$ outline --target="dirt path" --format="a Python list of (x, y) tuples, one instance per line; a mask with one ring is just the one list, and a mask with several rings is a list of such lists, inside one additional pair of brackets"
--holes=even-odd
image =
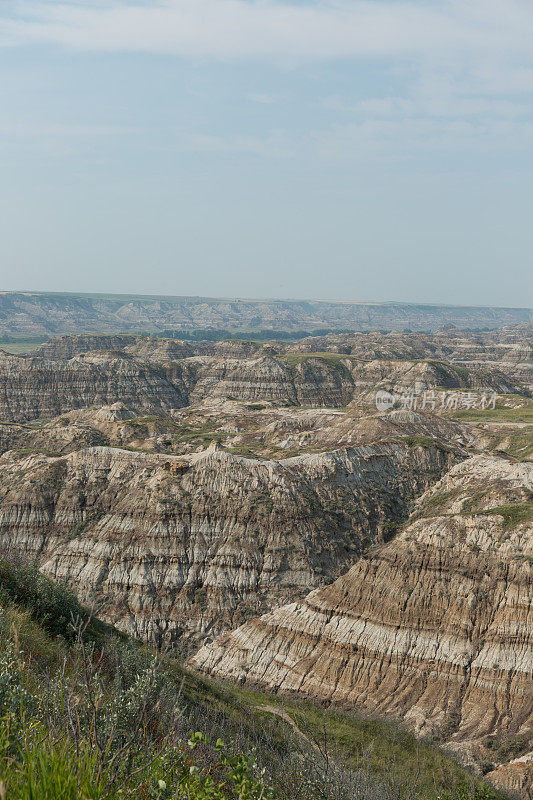
[(273, 714), (281, 718), (290, 725), (294, 732), (307, 742), (316, 752), (320, 754), (320, 748), (304, 733), (301, 730), (289, 714), (284, 710), (271, 705), (266, 705), (262, 706), (257, 706), (258, 710)]

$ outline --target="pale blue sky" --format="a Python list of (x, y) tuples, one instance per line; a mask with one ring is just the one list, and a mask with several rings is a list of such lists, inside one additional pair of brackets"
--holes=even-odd
[(189, 295), (415, 301), (467, 304), (533, 305), (533, 5), (530, 0), (429, 0), (425, 3), (400, 0), (299, 0), (167, 0), (163, 2), (1, 0), (0, 13), (0, 288)]

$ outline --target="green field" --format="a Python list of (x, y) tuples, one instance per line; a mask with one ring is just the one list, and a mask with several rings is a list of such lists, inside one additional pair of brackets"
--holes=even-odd
[(499, 407), (483, 410), (479, 409), (465, 410), (457, 410), (449, 415), (456, 419), (474, 423), (488, 423), (492, 422), (497, 423), (522, 423), (533, 424), (533, 403), (528, 404), (518, 408), (504, 407)]
[(0, 350), (13, 354), (25, 354), (34, 350), (47, 340), (47, 337), (43, 336), (36, 336), (25, 338), (21, 338), (9, 336), (0, 336)]
[(20, 342), (21, 343), (16, 343), (0, 344), (0, 350), (3, 350), (8, 353), (17, 355), (22, 354), (26, 354), (31, 352), (36, 349), (40, 345), (33, 342), (32, 343)]

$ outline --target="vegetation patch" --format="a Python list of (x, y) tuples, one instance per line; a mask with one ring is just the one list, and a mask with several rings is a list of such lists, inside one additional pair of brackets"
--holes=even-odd
[[(66, 588), (52, 584), (32, 566), (3, 561), (0, 569), (0, 786), (5, 797), (20, 800), (104, 800), (150, 800), (392, 800), (471, 800), (497, 800), (504, 796), (479, 781), (440, 750), (411, 736), (396, 725), (324, 709), (313, 703), (288, 700), (217, 684), (189, 672), (175, 660), (132, 640), (93, 618)], [(284, 711), (282, 717), (268, 712), (268, 706)]]
[(447, 415), (457, 419), (472, 422), (486, 423), (490, 422), (519, 423), (533, 424), (533, 403), (525, 406), (517, 408), (503, 407), (497, 407), (493, 409), (486, 409), (456, 410)]
[(424, 504), (417, 516), (431, 516), (438, 515), (440, 509), (447, 506), (460, 495), (463, 491), (461, 487), (457, 487), (448, 491), (435, 493), (432, 496), (425, 500)]
[(328, 352), (309, 352), (305, 353), (290, 353), (282, 356), (281, 358), (288, 366), (292, 367), (305, 362), (311, 359), (319, 360), (335, 368), (345, 369), (349, 372), (346, 367), (342, 362), (346, 360), (354, 362), (359, 361), (355, 357), (344, 354)]
[(533, 427), (529, 427), (524, 429), (516, 429), (504, 434), (500, 434), (492, 439), (492, 449), (502, 449), (507, 453), (518, 460), (523, 461), (533, 460)]
[(431, 447), (435, 447), (441, 451), (447, 453), (453, 452), (453, 449), (449, 446), (440, 441), (424, 435), (415, 435), (411, 436), (403, 437), (400, 440), (403, 441), (411, 448), (419, 446), (427, 448)]
[(464, 381), (468, 381), (470, 374), (468, 368), (462, 366), (455, 363), (448, 362), (436, 361), (431, 360), (431, 361), (426, 362), (438, 370), (441, 371), (441, 370), (454, 372), (458, 377)]
[(504, 505), (484, 510), (481, 510), (473, 513), (473, 516), (488, 515), (499, 515), (503, 517), (503, 529), (505, 530), (516, 527), (519, 524), (533, 520), (533, 501), (528, 500), (522, 503), (517, 503), (508, 505)]
[(0, 337), (0, 349), (10, 354), (17, 355), (23, 355), (28, 354), (37, 349), (43, 342), (48, 339), (40, 337), (35, 338), (6, 341), (3, 340), (12, 338), (10, 337)]
[(206, 421), (206, 422), (195, 424), (175, 426), (173, 432), (173, 438), (175, 442), (203, 445), (209, 444), (214, 440), (219, 441), (221, 437), (214, 435), (220, 426), (214, 421)]

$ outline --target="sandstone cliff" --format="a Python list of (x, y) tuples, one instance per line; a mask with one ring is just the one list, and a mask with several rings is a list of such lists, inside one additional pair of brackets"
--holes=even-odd
[(139, 411), (154, 410), (164, 411), (187, 404), (190, 378), (187, 363), (169, 363), (166, 369), (154, 364), (138, 361), (120, 352), (107, 351), (85, 353), (66, 360), (51, 361), (44, 358), (9, 356), (0, 351), (0, 418), (9, 421), (21, 421), (53, 416), (79, 408), (109, 404), (121, 401)]
[(290, 603), (246, 624), (203, 647), (191, 662), (196, 667), (222, 677), (258, 683), (275, 690), (295, 691), (372, 711), (400, 716), (419, 733), (438, 736), (458, 751), (491, 760), (491, 737), (508, 740), (523, 736), (525, 751), (533, 733), (533, 505), (530, 499), (533, 486), (533, 463), (517, 463), (493, 456), (475, 456), (453, 467), (422, 499), (410, 522), (398, 536), (357, 561), (346, 574), (325, 588), (314, 590), (303, 600)]
[[(524, 386), (511, 380), (499, 369), (474, 366), (468, 368), (440, 362), (380, 359), (363, 362), (352, 356), (329, 353), (277, 353), (274, 349), (241, 342), (221, 343), (193, 349), (181, 342), (129, 337), (75, 337), (76, 342), (64, 337), (59, 341), (45, 346), (37, 356), (10, 356), (0, 351), (0, 419), (19, 422), (45, 417), (52, 417), (76, 409), (123, 403), (139, 413), (163, 413), (208, 399), (232, 399), (247, 402), (265, 402), (283, 406), (316, 406), (343, 407), (352, 402), (373, 406), (375, 390), (384, 389), (400, 394), (406, 391), (436, 389), (470, 389), (508, 393), (524, 391)], [(121, 345), (120, 349), (93, 350), (78, 352), (79, 348), (95, 344), (95, 338), (99, 344)]]
[(399, 442), (272, 461), (251, 460), (211, 450), (184, 459), (106, 448), (88, 448), (61, 458), (39, 455), (21, 456), (12, 451), (0, 457), (0, 545), (37, 556), (44, 572), (73, 586), (85, 603), (94, 601), (103, 606), (100, 613), (120, 627), (143, 638), (157, 641), (216, 633), (334, 579), (346, 569), (369, 544), (390, 537), (396, 523), (407, 517), (407, 502), (439, 478), (453, 457), (437, 446), (411, 447)]

